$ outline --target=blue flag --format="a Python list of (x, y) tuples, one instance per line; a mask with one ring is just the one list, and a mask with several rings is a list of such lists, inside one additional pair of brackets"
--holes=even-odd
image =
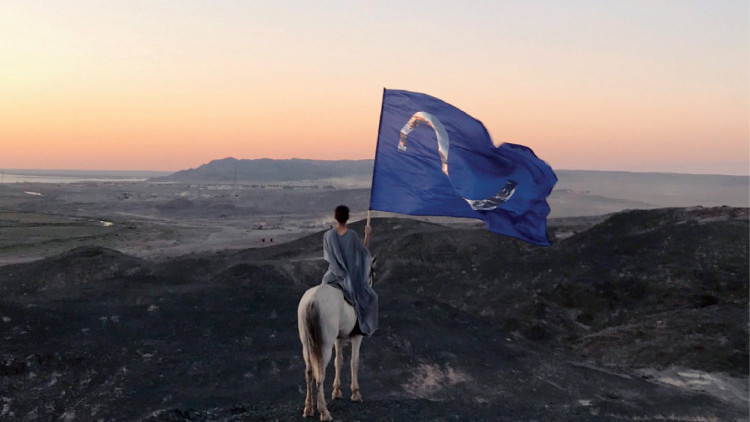
[(518, 238), (536, 245), (550, 245), (546, 231), (546, 219), (550, 211), (546, 199), (558, 179), (550, 166), (536, 156), (531, 149), (521, 145), (505, 143), (496, 148), (482, 123), (455, 107), (429, 95), (399, 90), (384, 90), (369, 209), (412, 215), (468, 217), (484, 220), (490, 231)]

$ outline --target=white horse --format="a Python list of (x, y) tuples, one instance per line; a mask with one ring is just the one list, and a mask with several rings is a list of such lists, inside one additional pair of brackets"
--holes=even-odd
[(331, 358), (332, 347), (335, 346), (335, 376), (333, 386), (332, 399), (341, 399), (340, 374), (343, 361), (343, 346), (346, 340), (350, 339), (352, 344), (351, 367), (351, 401), (362, 401), (357, 376), (362, 335), (352, 335), (357, 319), (354, 308), (346, 301), (341, 290), (328, 284), (321, 284), (306, 291), (300, 301), (298, 308), (298, 326), (305, 364), (306, 396), (303, 417), (313, 416), (313, 379), (315, 382), (317, 407), (321, 421), (328, 421), (332, 418), (327, 408), (324, 393), (324, 384), (326, 368)]

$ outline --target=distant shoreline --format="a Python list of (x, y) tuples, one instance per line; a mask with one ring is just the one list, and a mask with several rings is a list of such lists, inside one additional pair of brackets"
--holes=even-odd
[(169, 172), (139, 171), (77, 170), (8, 169), (0, 171), (0, 184), (29, 183), (64, 183), (99, 182), (143, 182), (153, 177), (158, 177), (170, 174)]
[(117, 179), (120, 178), (145, 178), (162, 176), (174, 173), (169, 171), (150, 171), (128, 170), (88, 170), (66, 169), (13, 169), (7, 168), (2, 170), (5, 176), (11, 175), (24, 176), (70, 177), (89, 178), (103, 177)]
[[(120, 179), (146, 179), (154, 177), (161, 177), (168, 176), (183, 170), (170, 171), (152, 170), (92, 170), (70, 169), (32, 169), (0, 168), (5, 176), (36, 176), (59, 177), (74, 177), (90, 179), (95, 178)], [(739, 177), (750, 178), (750, 174), (734, 174), (703, 172), (650, 171), (622, 170), (566, 169), (553, 169), (557, 173), (583, 173), (596, 174), (600, 173), (617, 174), (642, 175), (669, 175), (702, 176), (716, 176)], [(330, 160), (334, 162), (338, 160)]]
[(107, 178), (103, 177), (89, 177), (67, 176), (41, 176), (29, 175), (5, 174), (0, 177), (0, 184), (34, 183), (49, 184), (63, 184), (74, 183), (97, 182), (115, 182), (119, 183), (132, 182), (144, 182), (148, 180), (147, 178), (138, 178), (116, 177)]

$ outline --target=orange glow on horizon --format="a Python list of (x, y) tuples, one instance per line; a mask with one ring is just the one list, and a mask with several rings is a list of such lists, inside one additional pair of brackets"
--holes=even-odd
[(572, 5), (472, 4), (447, 6), (431, 15), (418, 13), (427, 3), (400, 5), (399, 10), (376, 4), (347, 5), (334, 11), (300, 2), (290, 8), (263, 1), (245, 5), (184, 3), (179, 7), (155, 3), (137, 8), (126, 4), (65, 6), (52, 1), (33, 5), (18, 3), (0, 5), (0, 23), (8, 34), (0, 42), (0, 168), (31, 168), (177, 171), (224, 157), (247, 158), (373, 159), (383, 86), (426, 93), (447, 101), (482, 121), (496, 142), (517, 142), (528, 146), (555, 168), (748, 174), (750, 158), (748, 63), (748, 4), (723, 2), (708, 12), (693, 4), (589, 5), (584, 18)]

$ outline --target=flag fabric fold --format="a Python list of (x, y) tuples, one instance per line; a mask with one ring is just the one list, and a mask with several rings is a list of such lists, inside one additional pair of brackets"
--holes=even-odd
[(550, 210), (546, 200), (558, 178), (549, 165), (537, 157), (529, 147), (508, 143), (495, 147), (487, 131), (481, 122), (453, 106), (429, 95), (387, 88), (384, 92), (371, 191), (370, 209), (410, 215), (467, 217), (484, 220), (490, 231), (518, 238), (536, 245), (550, 245), (546, 231), (546, 219)]

